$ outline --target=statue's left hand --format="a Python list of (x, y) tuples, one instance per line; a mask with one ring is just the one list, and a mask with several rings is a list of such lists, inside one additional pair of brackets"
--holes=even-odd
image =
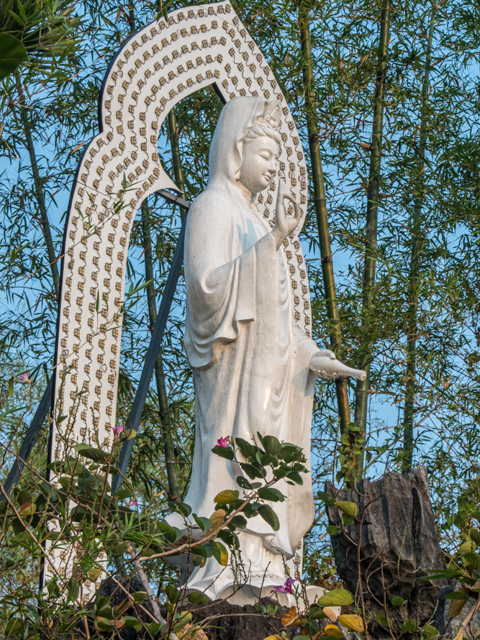
[[(271, 233), (275, 241), (277, 251), (286, 237), (295, 230), (299, 223), (301, 218), (302, 212), (301, 208), (291, 195), (286, 191), (285, 183), (281, 181), (278, 188), (275, 219), (275, 225)], [(285, 204), (284, 200), (288, 200), (293, 204), (294, 216), (287, 215)]]
[(338, 361), (333, 353), (328, 350), (316, 352), (312, 357), (309, 364), (310, 369), (323, 379), (336, 379), (340, 377), (353, 377), (362, 381), (366, 379), (366, 372), (362, 370), (353, 369)]

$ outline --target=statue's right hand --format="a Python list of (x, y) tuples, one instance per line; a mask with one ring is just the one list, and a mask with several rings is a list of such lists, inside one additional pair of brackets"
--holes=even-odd
[(323, 379), (334, 379), (346, 377), (353, 377), (362, 381), (366, 378), (366, 371), (351, 368), (337, 360), (334, 355), (333, 358), (324, 351), (319, 351), (312, 356), (309, 367), (318, 376)]
[[(271, 232), (274, 238), (277, 250), (281, 245), (285, 238), (293, 232), (299, 224), (301, 216), (301, 209), (294, 199), (285, 189), (285, 183), (280, 181), (277, 197), (276, 208), (276, 221), (274, 229)], [(288, 200), (293, 204), (294, 210), (293, 216), (288, 215), (286, 209), (284, 202), (286, 198)]]

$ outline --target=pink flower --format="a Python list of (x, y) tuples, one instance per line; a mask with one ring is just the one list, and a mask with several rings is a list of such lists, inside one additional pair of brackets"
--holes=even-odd
[(230, 444), (229, 439), (230, 441), (230, 436), (226, 436), (225, 438), (219, 438), (217, 441), (216, 447), (217, 446), (223, 448), (228, 448)]
[(31, 383), (31, 380), (29, 378), (29, 373), (27, 372), (24, 373), (19, 375), (17, 379), (19, 381), (17, 382), (28, 383), (26, 384)]
[(296, 579), (289, 577), (287, 577), (284, 585), (280, 585), (272, 587), (271, 593), (283, 593), (292, 594), (293, 590), (293, 584), (296, 580)]
[(137, 507), (137, 501), (136, 499), (132, 499), (131, 501), (130, 499), (129, 506), (132, 507)]
[(120, 433), (125, 430), (125, 426), (123, 425), (119, 425), (114, 427), (113, 428), (114, 437), (117, 437), (119, 434)]

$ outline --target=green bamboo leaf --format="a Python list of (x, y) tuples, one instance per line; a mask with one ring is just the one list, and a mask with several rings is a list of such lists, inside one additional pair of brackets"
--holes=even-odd
[(188, 602), (196, 604), (204, 604), (208, 602), (209, 602), (209, 598), (204, 593), (198, 592), (193, 592), (189, 594), (187, 598)]
[(419, 580), (426, 581), (426, 580), (443, 579), (460, 578), (464, 575), (460, 571), (448, 570), (436, 570), (435, 572), (426, 576), (419, 578)]
[(344, 513), (348, 516), (355, 518), (358, 514), (358, 507), (355, 503), (348, 501), (335, 501), (335, 506)]
[(271, 526), (274, 531), (278, 531), (280, 527), (278, 517), (271, 507), (268, 505), (262, 505), (257, 509), (262, 518)]
[(447, 594), (443, 597), (447, 600), (468, 600), (469, 596), (468, 593), (463, 592), (459, 591), (455, 591)]
[(68, 599), (74, 602), (76, 601), (79, 595), (80, 590), (80, 586), (79, 582), (75, 579), (74, 578), (70, 578), (68, 582)]
[(237, 500), (239, 496), (239, 492), (235, 490), (224, 490), (215, 496), (214, 502), (219, 505), (226, 505)]
[(348, 591), (344, 589), (334, 589), (327, 592), (318, 599), (318, 604), (322, 606), (347, 606), (353, 604), (353, 598), (352, 594)]
[(24, 627), (24, 624), (21, 618), (11, 618), (7, 623), (5, 630), (5, 635), (8, 639), (8, 637), (14, 637), (18, 634), (22, 632)]
[(11, 34), (5, 33), (0, 33), (0, 79), (5, 78), (16, 70), (20, 64), (28, 59), (27, 51), (23, 43)]

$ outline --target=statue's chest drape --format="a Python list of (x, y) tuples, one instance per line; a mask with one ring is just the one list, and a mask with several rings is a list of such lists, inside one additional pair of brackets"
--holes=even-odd
[[(187, 355), (194, 371), (196, 414), (195, 446), (190, 487), (185, 500), (197, 514), (209, 517), (214, 510), (214, 498), (221, 489), (237, 489), (236, 478), (243, 473), (239, 466), (211, 453), (220, 437), (241, 437), (250, 442), (259, 433), (274, 435), (280, 440), (300, 444), (309, 458), (309, 432), (313, 389), (308, 372), (308, 363), (315, 346), (294, 324), (291, 301), (292, 293), (283, 249), (277, 250), (269, 226), (246, 204), (222, 190), (213, 190), (206, 192), (192, 205), (187, 226), (185, 257), (185, 276), (187, 291), (187, 312), (185, 340)], [(277, 486), (289, 499), (275, 505), (277, 515), (284, 524), (275, 535), (267, 523), (259, 518), (253, 519), (247, 530), (264, 538), (270, 546), (290, 557), (305, 531), (296, 525), (297, 506), (306, 513), (313, 513), (310, 482), (307, 478), (305, 484), (294, 492), (283, 480)]]
[[(288, 392), (293, 353), (291, 298), (290, 286), (283, 251), (276, 251), (267, 226), (254, 211), (245, 206), (222, 214), (230, 218), (228, 228), (228, 253), (221, 247), (221, 257), (214, 246), (200, 273), (194, 269), (187, 273), (187, 287), (197, 287), (207, 293), (203, 298), (202, 313), (188, 308), (186, 345), (189, 357), (195, 361), (195, 350), (202, 353), (211, 348), (212, 358), (205, 366), (195, 367), (197, 417), (208, 434), (220, 421), (229, 434), (249, 439), (258, 432), (275, 434), (282, 439), (288, 439)], [(212, 270), (210, 266), (218, 264), (217, 270)]]

